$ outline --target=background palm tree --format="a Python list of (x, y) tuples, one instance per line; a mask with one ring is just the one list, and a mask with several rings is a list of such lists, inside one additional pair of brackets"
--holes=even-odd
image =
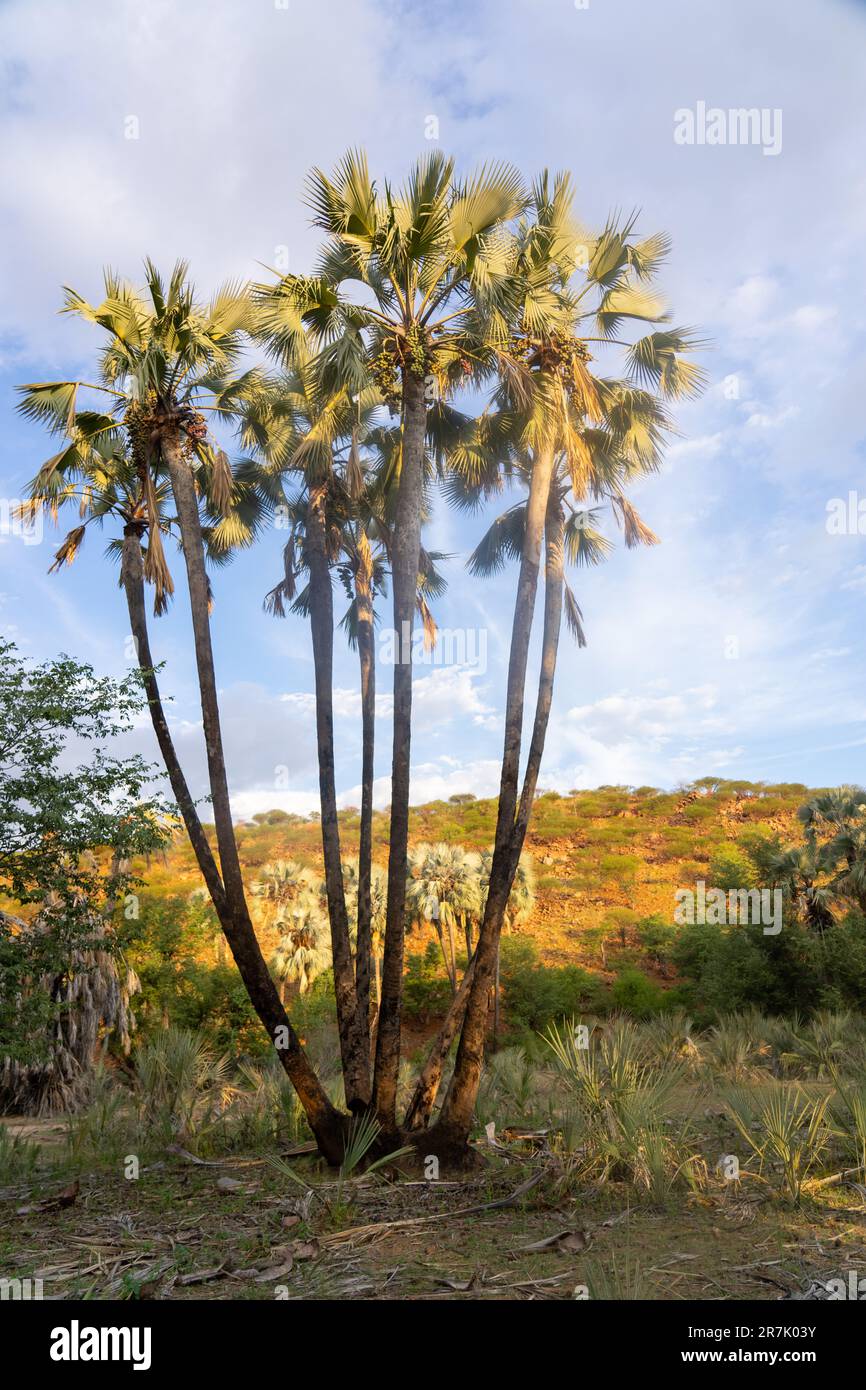
[(845, 785), (813, 798), (798, 810), (798, 816), (804, 827), (807, 844), (814, 849), (828, 872), (835, 871), (832, 886), (834, 892), (852, 899), (862, 912), (866, 913), (866, 792), (860, 787)]
[(320, 882), (312, 870), (291, 859), (280, 859), (263, 864), (258, 876), (250, 886), (250, 892), (264, 902), (275, 905), (278, 910), (290, 905), (302, 891), (320, 891)]
[(313, 871), (294, 860), (279, 859), (264, 864), (250, 887), (250, 892), (268, 908), (268, 921), (280, 934), (280, 940), (271, 962), (271, 968), (281, 983), (281, 998), (286, 1002), (286, 984), (299, 983), (299, 993), (306, 993), (318, 976), (332, 964), (327, 911), (327, 896), (325, 884)]
[[(387, 876), (379, 866), (372, 864), (370, 878), (370, 947), (374, 973), (375, 1005), (374, 1024), (381, 1004), (381, 963), (384, 944), (387, 898)], [(361, 920), (357, 907), (360, 888), (360, 859), (350, 858), (344, 861), (344, 877), (347, 903), (351, 920)]]
[(406, 906), (410, 921), (432, 923), (440, 944), (452, 991), (457, 992), (457, 965), (455, 932), (463, 931), (467, 949), (467, 962), (471, 955), (471, 925), (479, 914), (482, 902), (481, 861), (479, 856), (455, 844), (418, 844), (409, 854)]
[(770, 859), (769, 868), (774, 882), (788, 894), (798, 914), (816, 931), (822, 932), (832, 925), (834, 920), (831, 908), (835, 895), (829, 880), (827, 861), (821, 847), (812, 841), (804, 845), (781, 851)]
[(332, 965), (328, 916), (323, 906), (323, 896), (312, 887), (303, 887), (291, 901), (280, 907), (275, 924), (280, 932), (280, 939), (270, 966), (283, 986), (282, 997), (286, 1001), (285, 985), (297, 982), (299, 994), (304, 994), (310, 989), (317, 977)]
[[(115, 855), (107, 885), (109, 896), (101, 911), (90, 911), (86, 945), (71, 950), (62, 967), (43, 974), (30, 984), (52, 1003), (52, 1016), (49, 1022), (48, 1054), (45, 1060), (24, 1062), (8, 1056), (0, 1058), (0, 1113), (43, 1115), (75, 1110), (88, 1100), (96, 1067), (112, 1039), (127, 1053), (136, 1023), (130, 1001), (140, 990), (140, 980), (110, 940), (110, 919), (115, 905), (116, 873), (128, 871)], [(63, 930), (65, 901), (60, 894), (50, 890), (37, 914), (28, 922), (3, 912), (3, 918), (14, 923), (17, 934), (24, 938), (32, 934), (51, 934)]]

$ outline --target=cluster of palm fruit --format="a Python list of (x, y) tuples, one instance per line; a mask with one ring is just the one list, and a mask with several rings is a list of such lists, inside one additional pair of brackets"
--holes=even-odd
[(149, 390), (141, 400), (133, 400), (127, 407), (124, 418), (132, 459), (137, 469), (145, 469), (157, 448), (162, 432), (169, 426), (180, 428), (183, 441), (182, 446), (184, 457), (190, 459), (198, 444), (206, 440), (208, 431), (206, 421), (203, 415), (187, 406), (182, 407), (174, 412), (166, 411), (155, 390)]

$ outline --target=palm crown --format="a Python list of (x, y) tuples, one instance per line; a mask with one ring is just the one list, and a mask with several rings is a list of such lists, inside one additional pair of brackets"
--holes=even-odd
[[(225, 452), (213, 441), (204, 413), (231, 421), (240, 403), (258, 384), (259, 371), (235, 372), (253, 312), (244, 287), (227, 286), (207, 306), (197, 303), (184, 263), (176, 264), (166, 288), (153, 263), (145, 262), (146, 291), (141, 292), (109, 271), (104, 274), (105, 298), (95, 306), (68, 288), (64, 309), (98, 325), (108, 336), (99, 361), (98, 380), (31, 383), (21, 388), (20, 412), (44, 424), (62, 439), (62, 447), (44, 463), (30, 485), (27, 508), (48, 507), (55, 516), (66, 503), (77, 501), (83, 522), (68, 534), (56, 555), (55, 568), (72, 561), (82, 545), (87, 525), (114, 516), (146, 537), (144, 577), (156, 587), (155, 611), (163, 611), (174, 589), (161, 538), (175, 527), (167, 470), (158, 444), (167, 430), (180, 432), (186, 456), (193, 467), (204, 516), (203, 537), (212, 561), (224, 561), (234, 546), (249, 544), (270, 498), (254, 465), (246, 459), (233, 472)], [(82, 397), (95, 391), (100, 407), (80, 404)]]

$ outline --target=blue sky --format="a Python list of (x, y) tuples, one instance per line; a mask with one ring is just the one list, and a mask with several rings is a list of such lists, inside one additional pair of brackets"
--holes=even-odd
[[(667, 229), (675, 246), (661, 283), (678, 323), (696, 324), (711, 340), (708, 393), (676, 412), (680, 431), (661, 474), (643, 483), (635, 500), (663, 544), (613, 558), (576, 582), (590, 643), (581, 653), (564, 641), (542, 784), (562, 789), (616, 782), (668, 786), (704, 774), (825, 784), (866, 779), (866, 673), (861, 636), (866, 570), (865, 537), (827, 531), (827, 504), (854, 491), (866, 498), (864, 388), (866, 182), (865, 5), (836, 0), (621, 0), (481, 0), (473, 6), (360, 0), (219, 0), (105, 0), (75, 7), (47, 0), (0, 5), (3, 81), (0, 201), (8, 280), (0, 312), (1, 497), (14, 500), (49, 450), (37, 427), (14, 416), (14, 383), (84, 373), (93, 359), (93, 332), (56, 314), (64, 282), (96, 297), (104, 263), (134, 278), (146, 253), (164, 267), (185, 255), (203, 293), (229, 277), (255, 275), (286, 246), (291, 270), (309, 269), (317, 246), (301, 196), (308, 167), (329, 167), (349, 145), (365, 145), (375, 172), (397, 178), (428, 145), (429, 117), (438, 118), (439, 142), (464, 168), (505, 157), (531, 176), (543, 165), (573, 170), (582, 219), (598, 227), (612, 208), (641, 208), (641, 230)], [(261, 597), (279, 575), (282, 535), (274, 531), (215, 578), (214, 634), (234, 803), (239, 816), (275, 805), (307, 811), (317, 800), (309, 634), (300, 619), (278, 622), (261, 613)], [(426, 543), (452, 555), (440, 625), (485, 633), (487, 663), (447, 663), (417, 671), (412, 799), (496, 789), (513, 572), (479, 583), (462, 568), (485, 522), (456, 517), (438, 505)], [(118, 675), (129, 662), (124, 604), (96, 534), (68, 572), (47, 576), (55, 535), (49, 526), (40, 545), (0, 535), (0, 622), (28, 656), (43, 658), (64, 650)], [(182, 596), (153, 632), (181, 752), (202, 792), (203, 760), (187, 611)], [(781, 111), (781, 150), (767, 155), (760, 144), (677, 144), (677, 111), (707, 108)], [(337, 639), (338, 780), (344, 804), (358, 802), (357, 664)], [(387, 802), (390, 741), (387, 677), (380, 672), (378, 800)], [(143, 725), (127, 742), (152, 755), (151, 733)]]

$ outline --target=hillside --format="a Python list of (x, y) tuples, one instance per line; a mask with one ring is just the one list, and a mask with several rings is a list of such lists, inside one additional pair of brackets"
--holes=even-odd
[[(513, 929), (534, 941), (542, 961), (550, 965), (579, 964), (606, 975), (614, 973), (625, 957), (634, 959), (628, 924), (656, 914), (671, 922), (676, 889), (706, 878), (710, 862), (722, 848), (745, 845), (751, 837), (778, 838), (784, 845), (799, 839), (796, 811), (810, 793), (803, 784), (773, 785), (705, 778), (677, 791), (663, 793), (653, 788), (602, 787), (567, 795), (541, 793), (536, 802), (525, 848), (535, 871), (537, 901), (529, 919)], [(322, 873), (320, 830), (316, 820), (273, 810), (239, 827), (238, 838), (244, 872), (250, 882), (263, 865), (276, 859), (293, 859), (317, 873)], [(490, 847), (494, 834), (496, 802), (467, 797), (430, 803), (411, 810), (410, 842), (443, 841), (478, 850)], [(179, 838), (163, 860), (144, 869), (148, 896), (172, 897), (191, 892), (201, 882), (188, 844)], [(345, 855), (357, 854), (358, 812), (350, 808), (339, 815)], [(377, 812), (374, 819), (374, 860), (384, 867), (387, 861), (388, 813)], [(260, 912), (257, 922), (266, 951), (276, 943)], [(418, 949), (424, 940), (413, 932), (408, 949)]]

